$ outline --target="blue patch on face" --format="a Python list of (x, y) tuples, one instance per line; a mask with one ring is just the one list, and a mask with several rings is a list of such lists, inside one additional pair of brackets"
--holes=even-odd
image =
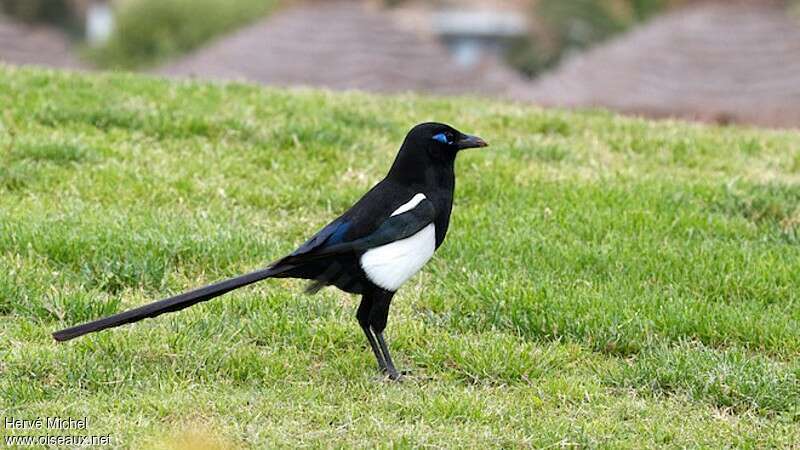
[(446, 137), (445, 133), (440, 133), (435, 135), (431, 138), (442, 143), (447, 144), (449, 143), (447, 136)]

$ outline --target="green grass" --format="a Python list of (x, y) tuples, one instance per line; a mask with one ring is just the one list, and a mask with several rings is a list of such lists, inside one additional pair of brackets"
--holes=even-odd
[[(787, 447), (800, 442), (800, 134), (621, 118), (604, 112), (568, 113), (482, 100), (277, 90), (234, 84), (177, 83), (129, 75), (78, 75), (0, 67), (0, 410), (5, 417), (89, 416), (89, 434), (111, 434), (116, 446), (133, 448), (318, 446), (471, 447)], [(304, 297), (300, 280), (270, 280), (180, 313), (61, 344), (51, 341), (51, 331), (259, 267), (288, 251), (352, 203), (385, 173), (403, 136), (414, 123), (437, 119), (485, 137), (493, 146), (460, 156), (456, 200), (449, 239), (426, 269), (397, 295), (387, 332), (400, 366), (415, 371), (403, 384), (381, 381), (354, 317), (357, 299), (331, 290)]]

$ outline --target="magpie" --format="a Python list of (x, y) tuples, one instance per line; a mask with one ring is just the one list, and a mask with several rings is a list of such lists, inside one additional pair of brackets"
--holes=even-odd
[(110, 316), (52, 333), (55, 340), (65, 341), (90, 333), (177, 311), (267, 278), (296, 278), (310, 280), (307, 291), (313, 293), (326, 286), (334, 286), (345, 292), (362, 296), (356, 317), (365, 335), (381, 371), (394, 381), (401, 377), (393, 362), (384, 335), (391, 301), (398, 289), (424, 266), (443, 242), (448, 231), (455, 185), (455, 159), (460, 150), (488, 146), (484, 140), (476, 136), (467, 135), (446, 124), (429, 122), (414, 126), (407, 135), (387, 175), (348, 210), (292, 252), (265, 268)]

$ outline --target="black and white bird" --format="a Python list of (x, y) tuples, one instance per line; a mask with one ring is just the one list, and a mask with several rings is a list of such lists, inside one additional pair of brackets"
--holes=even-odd
[(454, 165), (456, 156), (461, 150), (488, 146), (482, 138), (464, 134), (447, 125), (439, 123), (424, 123), (416, 126), (408, 133), (388, 174), (348, 210), (291, 253), (266, 268), (94, 321), (56, 332), (52, 336), (58, 341), (64, 341), (93, 332), (180, 310), (266, 278), (297, 278), (311, 280), (308, 291), (314, 292), (329, 284), (349, 293), (362, 295), (356, 316), (382, 371), (392, 379), (399, 378), (383, 334), (387, 321), (391, 301), (398, 289), (424, 266), (444, 240), (449, 226), (455, 183)]

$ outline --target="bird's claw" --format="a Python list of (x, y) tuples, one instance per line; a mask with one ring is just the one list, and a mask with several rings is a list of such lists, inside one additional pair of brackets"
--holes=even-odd
[(402, 374), (397, 372), (390, 372), (386, 374), (389, 380), (395, 382), (400, 382), (404, 379), (403, 378)]
[(394, 371), (390, 371), (386, 369), (382, 369), (381, 372), (385, 377), (392, 381), (401, 381), (408, 376), (412, 375), (413, 372), (409, 370)]

